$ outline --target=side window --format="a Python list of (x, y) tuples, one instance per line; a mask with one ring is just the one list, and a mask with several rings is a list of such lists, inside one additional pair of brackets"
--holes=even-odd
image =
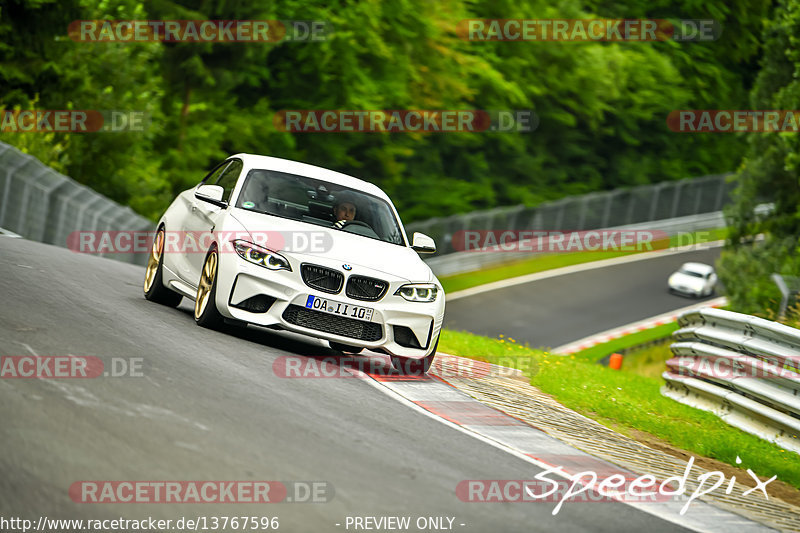
[(228, 165), (230, 161), (225, 161), (216, 167), (202, 180), (201, 184), (207, 185), (216, 184), (220, 176)]
[(229, 202), (233, 190), (237, 182), (243, 168), (243, 164), (241, 160), (235, 159), (224, 170), (215, 183), (217, 185), (222, 186), (224, 190), (223, 199), (224, 201)]

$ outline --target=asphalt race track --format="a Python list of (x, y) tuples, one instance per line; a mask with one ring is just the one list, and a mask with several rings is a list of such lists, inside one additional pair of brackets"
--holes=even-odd
[[(531, 464), (407, 407), (360, 379), (288, 379), (275, 376), (272, 365), (279, 356), (294, 354), (315, 358), (332, 354), (318, 342), (253, 328), (216, 332), (196, 327), (186, 300), (177, 311), (145, 301), (142, 295), (143, 268), (20, 239), (0, 237), (0, 354), (4, 356), (67, 355), (141, 360), (141, 376), (85, 379), (0, 379), (0, 516), (36, 518), (165, 518), (235, 515), (279, 517), (281, 532), (345, 531), (346, 516), (405, 515), (455, 518), (453, 529), (472, 532), (543, 531), (573, 532), (682, 531), (680, 527), (620, 503), (566, 504), (558, 515), (552, 517), (553, 503), (465, 503), (456, 498), (456, 484), (466, 479), (532, 479), (537, 472)], [(215, 504), (74, 503), (67, 492), (72, 484), (82, 480), (232, 480), (325, 481), (332, 496), (327, 503)], [(685, 256), (650, 264), (621, 291), (619, 307), (638, 317), (651, 311), (633, 305), (635, 290)], [(546, 283), (564, 299), (548, 312), (554, 315), (569, 307), (565, 295), (578, 293), (563, 278)], [(599, 289), (574, 300), (576, 309), (589, 309), (603, 294)], [(530, 324), (538, 313), (520, 315), (520, 322)], [(608, 285), (625, 274), (610, 272)], [(642, 302), (661, 287), (640, 294)], [(548, 342), (559, 340), (554, 331)]]
[(665, 252), (655, 258), (558, 276), (457, 299), (446, 304), (445, 327), (497, 338), (500, 334), (535, 347), (556, 347), (591, 335), (714, 298), (696, 299), (668, 293), (667, 279), (682, 263), (691, 261), (713, 264), (719, 256), (721, 247), (678, 253)]

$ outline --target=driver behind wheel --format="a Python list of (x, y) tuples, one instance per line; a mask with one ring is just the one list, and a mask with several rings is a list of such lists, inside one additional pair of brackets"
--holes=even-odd
[(343, 195), (337, 198), (336, 204), (333, 207), (334, 218), (338, 221), (332, 225), (340, 230), (346, 223), (355, 219), (357, 209), (354, 200), (348, 195)]

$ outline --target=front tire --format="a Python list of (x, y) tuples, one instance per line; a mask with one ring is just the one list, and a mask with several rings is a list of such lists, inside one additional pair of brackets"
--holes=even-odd
[(162, 226), (155, 235), (145, 274), (144, 285), (144, 295), (147, 300), (151, 301), (172, 307), (177, 307), (180, 303), (182, 299), (182, 295), (175, 292), (164, 286), (162, 273), (163, 269), (163, 254), (165, 235), (164, 227)]
[(194, 316), (196, 323), (200, 326), (212, 329), (217, 329), (221, 328), (224, 322), (224, 318), (219, 312), (216, 306), (216, 296), (219, 256), (216, 248), (214, 247), (208, 253), (202, 269), (194, 309)]
[(420, 359), (415, 359), (397, 356), (391, 356), (391, 361), (393, 366), (401, 375), (424, 376), (429, 370), (435, 357), (439, 341), (438, 336), (435, 343), (429, 354)]

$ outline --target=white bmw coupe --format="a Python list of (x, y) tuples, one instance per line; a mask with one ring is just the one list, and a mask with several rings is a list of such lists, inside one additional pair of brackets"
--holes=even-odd
[(416, 232), (409, 242), (390, 198), (377, 186), (353, 177), (319, 167), (283, 159), (239, 153), (219, 164), (194, 188), (180, 193), (159, 220), (145, 274), (144, 293), (148, 300), (176, 307), (184, 296), (195, 301), (194, 318), (200, 326), (215, 328), (226, 322), (237, 322), (293, 331), (328, 341), (332, 349), (356, 354), (365, 348), (388, 354), (398, 372), (417, 374), (427, 372), (435, 355), (444, 313), (444, 294), (440, 283), (418, 254), (436, 252), (432, 238)]

